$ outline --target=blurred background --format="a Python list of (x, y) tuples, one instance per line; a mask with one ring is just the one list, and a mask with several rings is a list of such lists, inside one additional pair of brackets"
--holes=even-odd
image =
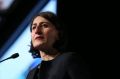
[[(42, 11), (51, 11), (57, 14), (60, 20), (61, 19), (62, 20), (65, 26), (65, 30), (67, 31), (68, 37), (68, 44), (67, 49), (68, 51), (72, 51), (78, 53), (80, 53), (83, 58), (92, 68), (91, 67), (91, 72), (93, 72), (95, 76), (99, 75), (100, 70), (104, 67), (104, 64), (100, 61), (104, 59), (103, 50), (108, 43), (104, 42), (108, 40), (106, 40), (106, 35), (103, 35), (104, 31), (106, 31), (105, 28), (101, 27), (106, 22), (105, 20), (106, 18), (103, 19), (103, 15), (107, 9), (102, 9), (105, 10), (105, 11), (101, 11), (101, 7), (105, 5), (104, 4), (100, 4), (100, 1), (95, 3), (91, 1), (82, 1), (62, 0), (0, 0), (0, 60), (2, 60), (10, 56), (15, 53), (19, 53), (19, 57), (13, 60), (13, 59), (8, 60), (0, 63), (0, 79), (25, 79), (26, 76), (30, 69), (34, 68), (41, 60), (42, 59), (36, 58), (38, 59), (33, 59), (28, 51), (29, 51), (31, 38), (30, 36), (30, 32), (29, 28), (32, 17), (38, 13)], [(104, 45), (102, 44), (105, 43)], [(99, 78), (101, 77), (100, 75)]]

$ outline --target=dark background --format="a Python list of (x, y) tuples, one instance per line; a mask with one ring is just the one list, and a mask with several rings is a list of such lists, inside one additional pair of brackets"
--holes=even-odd
[[(107, 12), (109, 9), (105, 2), (83, 1), (62, 0), (58, 0), (57, 7), (57, 13), (59, 17), (64, 23), (66, 25), (66, 29), (68, 33), (68, 37), (69, 41), (67, 49), (70, 51), (73, 51), (81, 54), (81, 55), (85, 60), (87, 63), (91, 65), (92, 69), (92, 71), (97, 78), (95, 79), (101, 78), (107, 75), (108, 71), (110, 71), (108, 65), (106, 66), (107, 63), (112, 61), (113, 60), (109, 59), (108, 48), (110, 44), (111, 44), (109, 39), (108, 38), (110, 34), (109, 29), (110, 28), (104, 27), (108, 25), (110, 17), (108, 16), (111, 15)], [(37, 3), (39, 1), (35, 0), (29, 0), (29, 2), (26, 0), (17, 0), (13, 3), (15, 4), (11, 6), (9, 10), (4, 12), (0, 12), (0, 18), (2, 18), (0, 21), (0, 48), (2, 48), (2, 47), (14, 32), (20, 24), (26, 17), (27, 15)], [(4, 53), (5, 52), (0, 52), (0, 58)], [(111, 25), (110, 23), (109, 25)], [(24, 27), (23, 29), (25, 29)]]
[[(66, 48), (70, 51), (74, 51), (80, 53), (89, 61), (87, 62), (91, 61), (92, 57), (91, 56), (95, 55), (95, 57), (97, 56), (96, 51), (100, 47), (98, 47), (102, 40), (102, 39), (99, 32), (101, 32), (100, 29), (101, 28), (100, 23), (98, 18), (100, 18), (101, 17), (99, 9), (98, 4), (93, 5), (93, 3), (91, 2), (86, 2), (72, 1), (62, 0), (58, 0), (57, 7), (57, 13), (59, 18), (64, 22), (65, 28), (67, 30), (68, 34), (68, 38), (69, 42), (68, 43), (68, 48)], [(0, 12), (0, 16), (2, 19), (0, 22), (0, 33), (1, 38), (0, 41), (0, 48), (8, 41), (10, 37), (22, 22), (30, 12), (37, 3), (39, 1), (35, 0), (29, 0), (29, 4), (28, 6), (28, 1), (20, 0), (16, 0), (10, 8), (5, 12)], [(0, 54), (1, 56), (5, 53), (1, 53), (3, 54)], [(27, 26), (22, 29), (24, 30)]]

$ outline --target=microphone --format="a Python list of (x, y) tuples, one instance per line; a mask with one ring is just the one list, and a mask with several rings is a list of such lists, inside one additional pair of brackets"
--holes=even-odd
[(14, 53), (14, 54), (7, 58), (0, 61), (0, 63), (4, 61), (9, 59), (13, 59), (19, 57), (19, 54), (18, 53)]

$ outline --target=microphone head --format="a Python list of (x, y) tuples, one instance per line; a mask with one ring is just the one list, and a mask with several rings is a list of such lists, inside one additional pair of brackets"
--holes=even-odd
[(20, 56), (18, 55), (20, 54), (16, 53), (14, 54), (9, 58), (16, 58)]

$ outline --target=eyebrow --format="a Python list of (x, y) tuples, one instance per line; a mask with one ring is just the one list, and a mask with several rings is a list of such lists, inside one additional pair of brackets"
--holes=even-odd
[(50, 24), (49, 22), (42, 22), (39, 24), (41, 24), (45, 23)]
[(36, 23), (32, 23), (32, 25), (38, 25)]
[[(44, 23), (51, 24), (50, 22), (41, 22), (39, 23), (40, 25)], [(37, 25), (37, 23), (32, 23), (32, 25)]]

